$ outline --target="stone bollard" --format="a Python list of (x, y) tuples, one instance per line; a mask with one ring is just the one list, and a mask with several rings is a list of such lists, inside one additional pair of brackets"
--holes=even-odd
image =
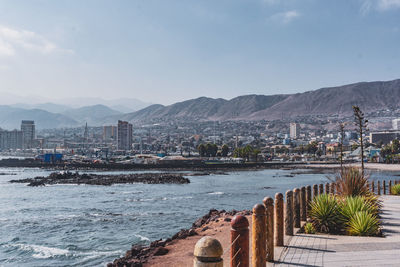
[(306, 187), (303, 186), (301, 189), (300, 201), (300, 205), (301, 221), (306, 221), (307, 217), (307, 208), (306, 191)]
[(371, 191), (373, 194), (375, 190), (374, 181), (371, 181)]
[(307, 216), (308, 218), (309, 206), (312, 200), (312, 189), (310, 185), (306, 187), (306, 199), (307, 205), (306, 210)]
[(295, 228), (299, 228), (301, 227), (301, 223), (300, 206), (300, 189), (296, 188), (294, 189), (293, 202), (293, 207), (294, 215), (293, 213), (294, 226)]
[(281, 193), (276, 193), (275, 198), (275, 245), (278, 246), (283, 246), (284, 244), (284, 213), (283, 194)]
[(242, 266), (249, 267), (249, 223), (246, 217), (241, 215), (236, 215), (231, 222), (231, 245), (232, 243), (231, 252), (231, 267), (235, 267), (239, 265)]
[(194, 267), (223, 267), (223, 258), (222, 260), (223, 249), (221, 244), (218, 240), (208, 236), (204, 236), (196, 243), (194, 251)]
[(331, 184), (327, 183), (325, 185), (325, 190), (326, 194), (330, 194), (330, 185)]
[(264, 205), (260, 204), (256, 204), (253, 208), (252, 221), (252, 258), (251, 256), (252, 262), (252, 266), (258, 267), (265, 266), (266, 256), (266, 211)]
[(318, 185), (314, 184), (313, 187), (313, 198), (315, 198), (318, 194)]
[(319, 195), (324, 194), (323, 184), (319, 184)]
[(272, 198), (270, 197), (265, 197), (263, 201), (264, 205), (266, 209), (266, 242), (267, 246), (266, 251), (266, 259), (269, 263), (274, 261), (274, 203)]
[(335, 187), (336, 187), (335, 183), (332, 182), (330, 187), (330, 191), (332, 195), (335, 195)]
[(386, 182), (387, 181), (383, 180), (383, 186), (382, 187), (383, 191), (383, 195), (386, 195)]
[(293, 228), (293, 191), (290, 191), (290, 190), (286, 192), (286, 205), (285, 224), (285, 234), (289, 236), (293, 236), (294, 229)]
[(379, 180), (377, 183), (377, 194), (380, 195), (381, 195), (381, 184)]

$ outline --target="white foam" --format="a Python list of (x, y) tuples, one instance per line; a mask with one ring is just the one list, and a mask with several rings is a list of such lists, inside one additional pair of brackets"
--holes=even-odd
[(144, 236), (137, 234), (134, 235), (139, 238), (140, 238), (141, 241), (150, 241), (150, 239)]
[(207, 194), (211, 195), (221, 195), (225, 193), (223, 192), (212, 192)]
[(21, 250), (25, 251), (32, 252), (32, 257), (36, 258), (43, 259), (49, 258), (57, 256), (66, 256), (70, 255), (70, 251), (66, 249), (62, 249), (58, 248), (43, 246), (39, 245), (19, 244), (12, 244), (8, 246), (15, 247), (16, 247)]

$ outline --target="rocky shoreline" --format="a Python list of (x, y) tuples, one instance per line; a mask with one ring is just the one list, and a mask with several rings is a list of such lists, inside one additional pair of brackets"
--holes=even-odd
[(207, 214), (202, 217), (198, 219), (193, 223), (191, 228), (187, 229), (182, 229), (177, 233), (170, 238), (163, 240), (162, 239), (151, 242), (149, 246), (137, 245), (132, 245), (130, 250), (126, 251), (125, 256), (115, 260), (113, 263), (108, 263), (106, 267), (142, 267), (151, 258), (157, 256), (162, 256), (168, 254), (169, 250), (165, 247), (175, 241), (182, 239), (185, 239), (190, 236), (198, 235), (200, 231), (201, 233), (209, 229), (206, 225), (212, 222), (217, 222), (221, 221), (230, 222), (232, 217), (238, 214), (246, 216), (251, 214), (250, 210), (239, 211), (233, 210), (228, 212), (224, 210), (219, 210), (211, 209)]
[(186, 184), (191, 183), (189, 179), (184, 177), (183, 174), (159, 173), (147, 173), (131, 174), (107, 175), (89, 174), (85, 173), (81, 174), (77, 172), (54, 172), (46, 177), (38, 177), (8, 181), (11, 183), (28, 183), (28, 186), (41, 186), (59, 184), (72, 184), (101, 185), (124, 184), (133, 183), (156, 184)]

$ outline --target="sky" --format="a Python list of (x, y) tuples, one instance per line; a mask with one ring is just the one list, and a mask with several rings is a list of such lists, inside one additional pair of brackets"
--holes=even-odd
[(400, 0), (163, 0), (0, 0), (0, 90), (1, 94), (14, 94), (22, 96), (40, 96), (46, 98), (87, 97), (100, 97), (105, 99), (124, 98), (136, 98), (146, 102), (166, 104), (202, 96), (227, 99), (246, 94), (288, 94), (363, 81), (390, 80), (400, 78)]

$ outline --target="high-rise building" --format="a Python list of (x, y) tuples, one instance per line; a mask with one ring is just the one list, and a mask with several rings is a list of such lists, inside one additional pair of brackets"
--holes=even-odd
[(30, 120), (22, 120), (21, 124), (21, 128), (23, 141), (23, 148), (26, 149), (32, 148), (34, 139), (35, 139), (35, 126), (34, 121)]
[(300, 125), (297, 123), (290, 123), (290, 138), (295, 139), (299, 137), (300, 133)]
[(392, 120), (392, 129), (395, 130), (400, 130), (400, 119), (396, 119)]
[(23, 145), (23, 132), (21, 131), (16, 130), (10, 131), (1, 130), (0, 133), (0, 149), (11, 149), (13, 150), (18, 149), (22, 149)]
[(132, 124), (129, 123), (125, 121), (120, 121), (119, 119), (117, 129), (117, 149), (120, 150), (131, 150), (132, 148), (132, 135), (133, 131), (132, 128)]
[(117, 136), (117, 127), (115, 126), (103, 126), (103, 139), (104, 141), (115, 140)]

